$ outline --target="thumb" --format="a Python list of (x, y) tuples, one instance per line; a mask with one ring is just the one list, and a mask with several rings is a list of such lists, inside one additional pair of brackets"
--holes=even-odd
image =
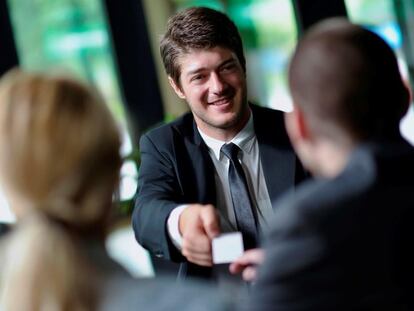
[(213, 205), (207, 205), (202, 208), (200, 215), (201, 221), (203, 225), (203, 227), (207, 235), (210, 239), (212, 239), (220, 234), (220, 230), (219, 219), (216, 210)]

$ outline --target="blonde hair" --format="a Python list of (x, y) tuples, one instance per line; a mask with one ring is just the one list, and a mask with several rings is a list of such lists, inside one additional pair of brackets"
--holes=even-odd
[(16, 206), (24, 217), (7, 241), (7, 252), (2, 270), (1, 302), (6, 310), (34, 310), (92, 310), (91, 295), (83, 294), (91, 291), (92, 275), (84, 272), (91, 268), (77, 252), (77, 243), (84, 237), (102, 238), (112, 211), (112, 194), (117, 184), (121, 160), (119, 152), (120, 138), (117, 126), (107, 107), (95, 91), (69, 77), (30, 73), (14, 70), (4, 76), (0, 83), (0, 177), (5, 188), (19, 199), (20, 206)]

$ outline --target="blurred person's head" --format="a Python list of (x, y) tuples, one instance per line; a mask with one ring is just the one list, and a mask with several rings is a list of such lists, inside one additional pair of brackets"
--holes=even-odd
[(112, 211), (112, 196), (118, 182), (121, 160), (119, 152), (120, 138), (117, 126), (105, 104), (95, 91), (68, 77), (26, 73), (18, 70), (12, 70), (0, 80), (0, 181), (11, 206), (18, 219), (18, 225), (7, 242), (9, 251), (1, 269), (2, 278), (1, 293), (2, 306), (8, 310), (43, 310), (46, 305), (57, 310), (74, 310), (92, 302), (91, 287), (87, 284), (94, 279), (94, 275), (86, 271), (90, 268), (77, 252), (76, 243), (86, 239), (103, 241)]
[[(322, 156), (329, 145), (345, 155), (350, 153), (356, 145), (364, 142), (393, 140), (399, 136), (399, 123), (408, 108), (409, 100), (408, 90), (401, 77), (396, 57), (386, 42), (373, 32), (353, 24), (342, 18), (333, 18), (321, 22), (312, 27), (299, 42), (295, 50), (289, 66), (289, 85), (295, 110), (286, 117), (288, 132), (298, 154), (305, 165), (315, 174), (326, 175), (336, 174), (334, 168), (326, 170), (320, 166), (329, 165), (320, 161), (329, 162)], [(331, 163), (335, 164), (336, 159), (330, 159)], [(343, 163), (338, 167), (343, 167)]]
[(81, 228), (105, 226), (107, 214), (111, 211), (111, 197), (118, 180), (118, 171), (121, 161), (119, 152), (120, 138), (117, 127), (106, 105), (96, 93), (80, 83), (70, 78), (37, 74), (30, 74), (15, 70), (7, 74), (2, 80), (0, 86), (0, 179), (10, 197), (11, 206), (19, 218), (33, 211), (43, 213), (68, 225)]
[(167, 29), (160, 43), (160, 50), (166, 72), (170, 83), (177, 95), (188, 103), (199, 128), (207, 134), (220, 139), (230, 137), (244, 126), (249, 116), (245, 70), (245, 60), (241, 37), (234, 23), (224, 14), (218, 11), (203, 7), (193, 7), (179, 12), (170, 18), (167, 25)]

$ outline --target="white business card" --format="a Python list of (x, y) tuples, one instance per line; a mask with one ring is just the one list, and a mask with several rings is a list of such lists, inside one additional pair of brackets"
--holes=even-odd
[(234, 232), (230, 233), (226, 233), (219, 236), (213, 239), (212, 243), (212, 247), (213, 263), (216, 264), (230, 263), (242, 255), (244, 250), (243, 243), (242, 234), (239, 232)]

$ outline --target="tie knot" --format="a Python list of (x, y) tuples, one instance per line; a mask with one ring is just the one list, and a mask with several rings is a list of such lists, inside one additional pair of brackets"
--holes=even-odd
[(232, 143), (227, 143), (229, 144), (224, 144), (221, 149), (221, 150), (225, 156), (231, 160), (236, 161), (237, 161), (237, 156), (240, 150), (240, 148), (236, 145)]

